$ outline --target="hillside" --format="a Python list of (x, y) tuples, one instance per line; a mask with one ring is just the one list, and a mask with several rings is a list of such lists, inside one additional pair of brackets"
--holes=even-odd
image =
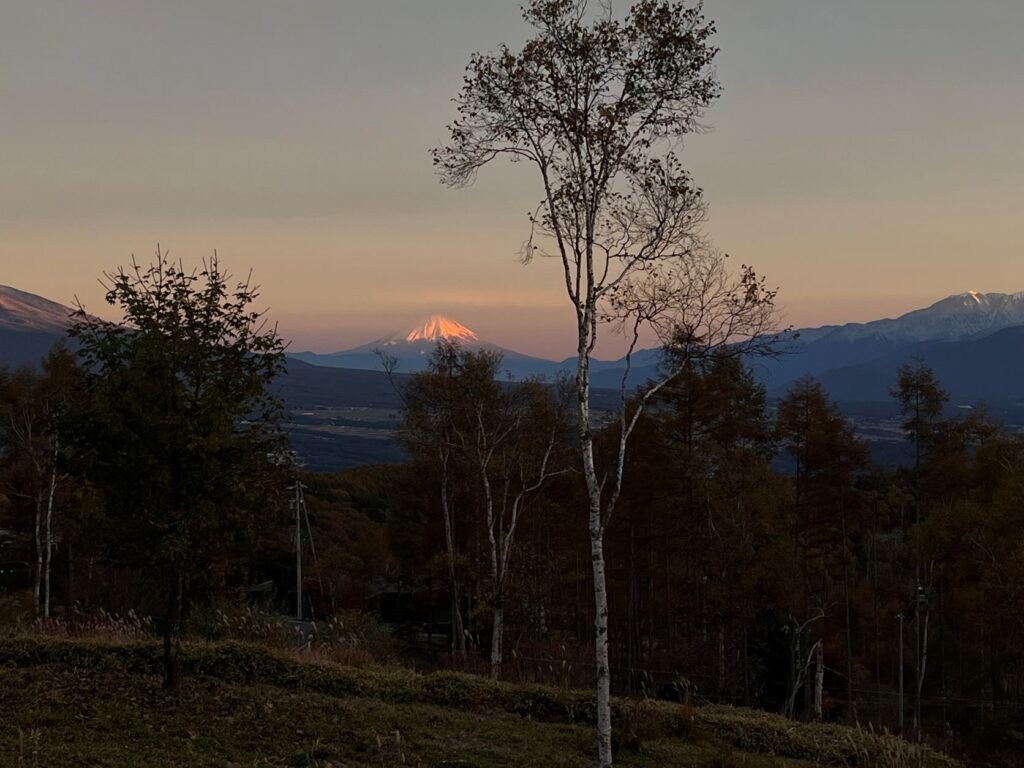
[[(833, 398), (841, 400), (887, 400), (896, 367), (922, 355), (930, 365), (932, 353), (943, 358), (942, 344), (959, 344), (974, 357), (979, 367), (969, 371), (957, 396), (969, 401), (985, 398), (1017, 397), (1014, 393), (991, 392), (988, 378), (1000, 369), (1002, 356), (1020, 352), (1012, 337), (1000, 333), (1024, 325), (1024, 293), (983, 293), (969, 291), (944, 298), (927, 307), (911, 311), (897, 317), (866, 322), (797, 330), (796, 338), (779, 347), (785, 353), (775, 359), (755, 362), (755, 369), (771, 391), (783, 392), (792, 381), (805, 374), (814, 376), (826, 383)], [(999, 337), (1010, 346), (982, 342), (991, 337)], [(885, 381), (877, 382), (876, 376), (883, 376)]]
[(992, 403), (1024, 403), (1024, 326), (1012, 326), (978, 339), (924, 342), (883, 355), (869, 362), (841, 367), (825, 372), (819, 379), (833, 397), (840, 400), (869, 400), (882, 401), (888, 398), (900, 365), (920, 359), (934, 370), (935, 375), (952, 397), (954, 404), (973, 404), (983, 400)]
[[(157, 647), (150, 645), (107, 646), (77, 641), (26, 639), (0, 641), (0, 761), (3, 765), (90, 766), (313, 766), (354, 768), (358, 766), (592, 766), (593, 736), (588, 721), (593, 706), (586, 695), (533, 686), (516, 686), (453, 673), (422, 675), (400, 669), (359, 669), (301, 663), (247, 645), (205, 645), (188, 647), (185, 662), (190, 673), (179, 701), (171, 701), (159, 688)], [(752, 768), (809, 768), (814, 765), (955, 768), (956, 761), (890, 737), (834, 726), (803, 725), (761, 713), (716, 706), (698, 710), (664, 702), (618, 701), (618, 766), (748, 766)]]
[(72, 309), (39, 296), (7, 286), (0, 285), (0, 366), (14, 367), (24, 365), (37, 366), (55, 342), (64, 337)]

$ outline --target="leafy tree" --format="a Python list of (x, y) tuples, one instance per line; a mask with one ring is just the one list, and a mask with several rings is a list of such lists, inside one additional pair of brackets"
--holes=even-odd
[[(804, 673), (810, 663), (802, 658), (801, 647), (803, 633), (812, 634), (816, 624), (827, 617), (836, 589), (832, 576), (835, 571), (841, 572), (845, 641), (848, 663), (852, 644), (850, 638), (850, 512), (856, 505), (853, 476), (868, 465), (868, 454), (865, 446), (817, 381), (806, 375), (797, 380), (778, 405), (777, 434), (782, 446), (794, 461), (794, 497), (791, 531), (794, 561), (799, 569), (798, 588), (790, 598), (792, 664), (788, 715), (793, 716), (797, 692), (804, 684)], [(818, 719), (822, 717), (823, 645), (825, 639), (819, 630), (819, 639), (811, 646), (816, 660), (816, 682), (813, 692), (813, 705)], [(848, 696), (852, 697), (849, 665), (846, 673)], [(810, 702), (812, 689), (807, 685), (804, 689)]]
[[(626, 669), (641, 671), (643, 665), (676, 669), (707, 677), (716, 694), (751, 697), (753, 684), (746, 636), (761, 601), (758, 545), (771, 521), (780, 483), (770, 475), (768, 463), (774, 452), (771, 425), (766, 415), (765, 391), (742, 361), (725, 354), (692, 363), (659, 393), (658, 404), (640, 423), (630, 456), (622, 505), (609, 537), (609, 560), (629, 564), (623, 577), (628, 586), (626, 616)], [(714, 659), (714, 676), (708, 669)]]
[(522, 13), (536, 33), (517, 53), (503, 45), (495, 54), (475, 54), (470, 61), (447, 145), (434, 151), (434, 159), (446, 184), (469, 184), (483, 166), (500, 157), (531, 163), (538, 174), (544, 197), (531, 219), (532, 231), (523, 254), (527, 262), (537, 254), (554, 256), (561, 264), (566, 294), (574, 310), (577, 345), (575, 382), (579, 447), (587, 497), (594, 595), (598, 749), (601, 768), (612, 765), (608, 606), (604, 535), (621, 491), (627, 442), (648, 399), (681, 368), (678, 361), (626, 411), (629, 365), (623, 378), (619, 449), (606, 466), (598, 466), (594, 448), (594, 417), (591, 411), (591, 359), (604, 320), (621, 323), (633, 350), (644, 328), (652, 331), (663, 345), (673, 345), (695, 356), (726, 345), (740, 346), (758, 338), (770, 321), (773, 295), (749, 268), (734, 280), (701, 237), (702, 195), (669, 147), (698, 128), (700, 115), (719, 93), (711, 65), (717, 50), (709, 42), (715, 28), (703, 18), (701, 7), (665, 0), (639, 0), (620, 22), (607, 4), (592, 19), (586, 0), (529, 0)]
[(281, 455), (280, 404), (266, 386), (283, 371), (283, 344), (275, 328), (267, 328), (261, 313), (251, 308), (259, 293), (249, 280), (231, 285), (215, 254), (198, 270), (187, 271), (158, 250), (154, 264), (144, 268), (135, 263), (105, 275), (106, 301), (124, 314), (119, 322), (106, 322), (80, 311), (70, 334), (77, 343), (86, 375), (86, 395), (68, 426), (84, 458), (87, 477), (103, 495), (102, 509), (91, 523), (102, 551), (110, 563), (149, 571), (163, 581), (168, 615), (164, 631), (165, 688), (176, 692), (180, 685), (179, 647), (188, 599), (200, 589), (212, 585), (248, 553), (252, 541), (276, 506), (275, 495), (280, 485), (274, 458)]

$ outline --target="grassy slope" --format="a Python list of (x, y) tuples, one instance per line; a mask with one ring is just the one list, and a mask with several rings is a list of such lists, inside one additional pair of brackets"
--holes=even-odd
[[(194, 648), (190, 653), (191, 673), (179, 700), (171, 700), (160, 690), (153, 647), (114, 648), (65, 642), (9, 641), (0, 645), (0, 765), (24, 766), (400, 766), (590, 766), (593, 762), (593, 731), (584, 723), (586, 711), (573, 709), (574, 695), (490, 683), (457, 675), (426, 676), (304, 665), (246, 647)], [(820, 764), (882, 764), (875, 755), (864, 762), (851, 753), (840, 730), (817, 731), (741, 710), (710, 710), (685, 728), (647, 727), (668, 711), (668, 705), (658, 705), (638, 715), (639, 748), (619, 749), (619, 766), (734, 766), (795, 768)], [(922, 765), (941, 766), (946, 762), (929, 755)], [(534, 716), (513, 713), (526, 702)], [(766, 750), (791, 755), (783, 757), (758, 754)], [(553, 702), (571, 703), (560, 710)]]

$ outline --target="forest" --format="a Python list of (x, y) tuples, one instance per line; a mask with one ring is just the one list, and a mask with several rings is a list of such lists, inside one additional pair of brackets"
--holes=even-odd
[[(281, 419), (258, 386), (259, 372), (239, 391), (208, 390), (206, 406), (233, 398), (243, 414), (265, 404), (267, 434), (245, 433), (258, 451), (221, 443), (234, 428), (219, 415), (189, 433), (127, 454), (97, 437), (137, 440), (179, 430), (204, 407), (143, 421), (155, 409), (151, 382), (107, 374), (142, 334), (122, 336), (86, 318), (78, 331), (79, 355), (58, 346), (39, 370), (4, 371), (1, 380), (0, 604), (4, 625), (76, 627), (105, 617), (147, 617), (149, 631), (168, 637), (207, 632), (211, 614), (282, 617), (295, 614), (296, 520), (304, 556), (302, 614), (322, 628), (341, 617), (373, 626), (362, 649), (369, 657), (579, 689), (594, 685), (591, 571), (571, 388), (565, 382), (501, 381), (499, 355), (440, 344), (426, 369), (402, 387), (401, 439), (412, 458), (404, 464), (367, 466), (336, 474), (310, 474), (287, 462), (266, 461)], [(898, 469), (870, 465), (866, 448), (816, 381), (804, 377), (781, 399), (771, 402), (742, 357), (720, 354), (686, 364), (637, 421), (607, 544), (612, 685), (620, 693), (682, 701), (728, 703), (780, 712), (792, 718), (883, 725), (951, 748), (1016, 747), (1024, 702), (1024, 439), (1006, 433), (980, 408), (949, 418), (942, 386), (924, 365), (905, 365), (892, 382), (913, 462)], [(176, 477), (138, 475), (155, 457), (172, 455), (207, 462)], [(598, 455), (614, 456), (622, 424), (609, 413), (595, 438)], [(151, 275), (116, 283), (126, 298), (153, 284)], [(235, 384), (251, 356), (219, 361)], [(192, 511), (163, 506), (152, 495), (187, 497)], [(215, 268), (204, 289), (221, 296), (224, 280)], [(212, 444), (196, 454), (196, 429)], [(301, 488), (304, 515), (296, 514), (295, 487)], [(173, 269), (162, 283), (191, 280)]]

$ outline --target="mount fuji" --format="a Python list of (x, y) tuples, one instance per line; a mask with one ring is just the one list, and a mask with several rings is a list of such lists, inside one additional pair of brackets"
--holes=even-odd
[(426, 369), (431, 354), (439, 342), (447, 341), (456, 343), (463, 348), (474, 351), (487, 350), (502, 354), (501, 368), (504, 374), (518, 379), (536, 375), (553, 376), (562, 367), (561, 363), (527, 355), (504, 348), (482, 339), (473, 331), (455, 320), (439, 315), (432, 315), (420, 324), (404, 332), (397, 332), (354, 348), (329, 354), (309, 352), (291, 353), (291, 357), (318, 366), (367, 370), (383, 370), (379, 350), (398, 361), (398, 370), (403, 373), (414, 373)]

